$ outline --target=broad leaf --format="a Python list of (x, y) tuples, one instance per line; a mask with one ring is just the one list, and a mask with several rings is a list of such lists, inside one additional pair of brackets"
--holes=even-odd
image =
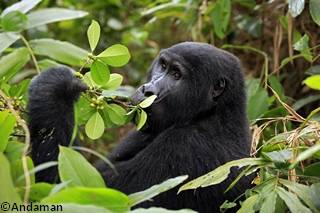
[(107, 112), (109, 117), (112, 122), (113, 123), (117, 125), (123, 125), (125, 123), (126, 119), (126, 113), (127, 113), (125, 109), (124, 109), (120, 106), (116, 104), (109, 104), (105, 107), (107, 108)]
[(150, 199), (156, 196), (161, 193), (169, 190), (175, 187), (187, 179), (188, 177), (186, 174), (185, 176), (181, 176), (173, 178), (171, 178), (157, 185), (153, 185), (153, 186), (143, 191), (134, 193), (129, 195), (131, 206), (134, 206), (142, 202)]
[(88, 39), (90, 47), (92, 52), (94, 51), (98, 43), (100, 36), (100, 27), (99, 23), (94, 20), (92, 20), (91, 24), (88, 29), (87, 32)]
[(309, 87), (313, 89), (320, 90), (320, 75), (314, 75), (312, 76), (311, 76), (305, 79), (303, 82), (305, 84)]
[(27, 21), (27, 16), (24, 14), (18, 11), (14, 11), (10, 12), (1, 18), (1, 23), (2, 27), (4, 30), (5, 31), (20, 31), (24, 29), (26, 25)]
[(82, 11), (72, 10), (60, 8), (47, 8), (49, 9), (45, 9), (37, 10), (28, 14), (28, 22), (27, 29), (47, 24), (60, 21), (74, 19), (83, 17), (87, 15), (89, 13)]
[(214, 31), (217, 36), (221, 39), (224, 37), (228, 27), (230, 18), (231, 10), (231, 1), (229, 0), (217, 0), (213, 8), (211, 16), (214, 27)]
[(155, 100), (157, 97), (156, 95), (151, 95), (151, 96), (147, 98), (140, 103), (139, 104), (140, 107), (142, 108), (146, 108), (150, 106), (151, 106), (151, 105)]
[(244, 158), (237, 160), (231, 161), (225, 164), (220, 166), (214, 170), (189, 182), (180, 187), (179, 192), (190, 189), (195, 189), (201, 187), (205, 187), (218, 184), (225, 180), (228, 176), (232, 167), (236, 166), (240, 168), (244, 166), (252, 165), (262, 165), (266, 163), (261, 159), (259, 158)]
[(142, 110), (137, 114), (139, 115), (138, 118), (139, 118), (137, 124), (137, 130), (140, 130), (145, 124), (147, 120), (147, 113), (143, 110)]
[(21, 200), (14, 186), (12, 181), (10, 169), (10, 165), (8, 161), (4, 155), (0, 151), (0, 181), (2, 184), (1, 183), (0, 197), (0, 201), (14, 202), (19, 203), (21, 202)]
[(320, 5), (319, 0), (310, 0), (309, 5), (309, 10), (312, 18), (315, 23), (320, 26)]
[[(11, 167), (11, 173), (13, 182), (16, 187), (25, 187), (26, 182), (25, 177), (25, 172), (24, 172), (22, 159), (21, 158), (17, 160), (13, 162), (12, 161), (10, 165)], [(28, 156), (27, 155), (26, 159), (28, 171), (32, 170), (34, 167), (34, 165), (32, 159)], [(29, 176), (31, 184), (34, 184), (35, 182), (35, 177), (34, 173), (30, 173), (29, 171)]]
[(288, 1), (289, 7), (289, 12), (291, 13), (292, 17), (298, 17), (296, 16), (300, 15), (304, 8), (305, 4), (305, 0), (290, 0)]
[(104, 188), (72, 187), (74, 188), (69, 188), (50, 196), (43, 199), (41, 203), (62, 204), (73, 203), (78, 204), (89, 205), (93, 205), (103, 207), (109, 210), (114, 213), (123, 213), (128, 211), (130, 203), (128, 197), (124, 194), (120, 192), (113, 189)]
[(239, 213), (254, 213), (256, 212), (254, 208), (254, 207), (259, 201), (259, 195), (255, 194), (256, 195), (253, 195), (248, 198), (242, 203), (241, 208), (236, 212)]
[(85, 127), (85, 131), (88, 137), (94, 140), (100, 137), (101, 137), (104, 132), (104, 128), (105, 128), (103, 120), (99, 112), (95, 112), (90, 118), (86, 124)]
[(296, 195), (291, 192), (287, 191), (284, 189), (280, 187), (277, 187), (277, 193), (281, 199), (285, 202), (287, 206), (290, 210), (293, 213), (302, 213), (300, 212), (307, 213), (312, 213), (310, 209), (303, 205)]
[(70, 43), (51, 39), (35, 39), (37, 40), (32, 40), (31, 39), (30, 44), (35, 53), (35, 54), (40, 55), (47, 56), (53, 59), (61, 62), (67, 64), (74, 66), (80, 66), (83, 64), (83, 60), (87, 57), (88, 52), (87, 51), (76, 46)]
[(62, 205), (63, 213), (89, 213), (87, 212), (96, 213), (114, 213), (109, 210), (105, 209), (105, 208), (92, 205), (88, 205), (70, 204), (64, 204)]
[(91, 68), (91, 76), (93, 81), (100, 86), (106, 85), (108, 83), (110, 76), (110, 72), (108, 66), (102, 62), (98, 60), (96, 60), (92, 63)]
[(261, 208), (259, 212), (262, 213), (271, 213), (275, 212), (275, 208), (277, 199), (277, 193), (274, 191), (270, 192), (272, 193), (268, 193), (268, 197), (267, 195), (263, 202), (261, 206)]
[(10, 12), (15, 11), (19, 11), (25, 14), (25, 13), (29, 11), (33, 8), (39, 3), (42, 1), (40, 0), (22, 0), (18, 2), (5, 9), (2, 13), (1, 16), (2, 17)]
[(10, 32), (3, 32), (5, 33), (0, 33), (0, 54), (8, 47), (20, 38), (18, 34)]
[(100, 174), (80, 153), (71, 149), (66, 147), (60, 146), (60, 151), (58, 159), (58, 165), (59, 173), (61, 180), (65, 182), (70, 181), (69, 186), (75, 186), (98, 187), (105, 187), (105, 183)]
[(114, 67), (120, 67), (125, 65), (126, 64), (127, 64), (131, 57), (128, 48), (120, 44), (115, 44), (105, 50), (97, 56), (97, 57), (103, 61), (107, 64)]
[(104, 89), (110, 90), (114, 90), (118, 88), (121, 84), (123, 80), (123, 79), (122, 75), (116, 73), (112, 73), (111, 75), (110, 73), (110, 77), (108, 82), (106, 86), (103, 86)]
[(9, 54), (4, 56), (0, 59), (0, 79), (3, 79), (8, 80), (14, 76), (18, 71), (20, 71), (30, 59), (30, 56), (28, 50), (25, 48), (18, 48)]
[(30, 199), (33, 201), (39, 201), (44, 198), (47, 197), (54, 186), (54, 185), (48, 183), (40, 182), (41, 183), (36, 183), (31, 185), (30, 192)]
[(1, 111), (0, 114), (0, 127), (1, 125), (0, 132), (0, 152), (2, 152), (6, 149), (8, 142), (9, 137), (13, 130), (16, 123), (16, 119), (15, 116), (8, 111)]

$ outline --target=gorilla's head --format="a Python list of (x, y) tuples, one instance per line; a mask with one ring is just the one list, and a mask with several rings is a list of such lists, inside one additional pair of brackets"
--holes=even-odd
[(155, 101), (147, 111), (149, 115), (146, 130), (156, 131), (160, 131), (172, 125), (183, 125), (195, 120), (204, 119), (208, 118), (212, 115), (219, 113), (223, 113), (223, 109), (235, 110), (244, 109), (245, 98), (243, 81), (243, 77), (239, 60), (233, 55), (225, 51), (204, 43), (190, 42), (185, 42), (173, 46), (167, 49), (162, 50), (153, 62), (149, 71), (148, 82), (141, 86), (133, 96), (132, 99), (134, 103), (138, 103), (152, 95), (158, 95)]

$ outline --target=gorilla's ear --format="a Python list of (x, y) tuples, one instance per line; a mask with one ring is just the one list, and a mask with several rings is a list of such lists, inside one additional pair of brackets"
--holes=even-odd
[(220, 96), (223, 92), (225, 88), (226, 84), (226, 82), (224, 78), (220, 78), (219, 80), (215, 82), (215, 83), (211, 89), (211, 94), (213, 99), (214, 99)]

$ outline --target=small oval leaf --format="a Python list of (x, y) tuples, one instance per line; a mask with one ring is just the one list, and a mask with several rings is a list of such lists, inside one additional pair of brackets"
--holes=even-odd
[(141, 108), (146, 108), (150, 106), (155, 100), (157, 97), (156, 95), (153, 95), (149, 97), (142, 101), (139, 105)]
[(100, 59), (109, 65), (115, 67), (120, 67), (125, 65), (126, 64), (127, 64), (131, 57), (128, 48), (123, 45), (119, 44), (115, 44), (105, 50), (97, 56)]
[(139, 112), (139, 120), (137, 126), (137, 130), (140, 130), (145, 124), (147, 120), (147, 114), (144, 110), (141, 110), (140, 114)]
[(310, 0), (309, 5), (309, 10), (312, 18), (315, 23), (319, 26), (320, 26), (320, 5), (319, 0)]
[(118, 88), (121, 84), (123, 80), (123, 79), (122, 75), (115, 73), (111, 74), (110, 73), (110, 77), (108, 82), (105, 87), (104, 85), (103, 88), (109, 90), (114, 90)]
[(26, 26), (28, 18), (27, 17), (27, 16), (19, 11), (12, 11), (5, 15), (1, 20), (2, 27), (4, 30), (5, 31), (13, 31), (15, 32), (23, 30)]
[(313, 89), (320, 90), (320, 75), (314, 75), (312, 76), (311, 76), (305, 79), (303, 82), (304, 83), (309, 87)]
[(101, 86), (105, 85), (108, 83), (110, 76), (110, 72), (108, 66), (102, 62), (98, 60), (97, 60), (93, 62), (91, 66), (91, 76), (93, 81), (97, 84)]
[(86, 124), (85, 127), (85, 131), (88, 137), (94, 140), (102, 136), (103, 132), (104, 132), (104, 128), (105, 128), (103, 120), (99, 112), (95, 112), (90, 118)]
[(94, 51), (98, 43), (100, 36), (100, 26), (98, 22), (94, 20), (93, 19), (87, 31), (87, 34), (90, 47), (92, 52)]

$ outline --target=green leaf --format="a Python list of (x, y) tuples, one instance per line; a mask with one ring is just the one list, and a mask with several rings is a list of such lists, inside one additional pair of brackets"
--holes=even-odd
[(261, 206), (261, 208), (259, 212), (262, 213), (274, 213), (276, 209), (275, 209), (277, 198), (277, 193), (275, 191), (271, 191), (273, 192), (268, 193), (268, 197), (267, 195), (263, 202)]
[(312, 198), (310, 187), (305, 185), (290, 181), (283, 179), (279, 179), (281, 184), (282, 184), (287, 187), (290, 191), (294, 193), (302, 200), (312, 209), (316, 212), (318, 211), (316, 206), (314, 204)]
[(320, 5), (319, 0), (310, 0), (309, 3), (309, 10), (312, 18), (315, 23), (320, 26)]
[(4, 56), (0, 59), (0, 79), (4, 79), (6, 81), (13, 77), (18, 71), (20, 71), (30, 59), (30, 56), (28, 50), (25, 48), (18, 48), (9, 54)]
[(298, 17), (296, 16), (300, 15), (304, 8), (305, 4), (305, 0), (290, 0), (288, 1), (289, 7), (289, 12), (291, 13), (292, 17)]
[(230, 172), (231, 167), (237, 166), (237, 167), (241, 168), (241, 167), (250, 165), (252, 166), (257, 165), (261, 165), (265, 164), (265, 160), (264, 162), (261, 158), (244, 158), (237, 160), (231, 161), (225, 164), (220, 166), (214, 170), (189, 182), (180, 187), (179, 192), (190, 189), (195, 189), (201, 187), (205, 187), (218, 184), (225, 180), (228, 176)]
[(1, 23), (2, 27), (4, 30), (5, 31), (13, 31), (15, 32), (20, 31), (24, 29), (27, 23), (27, 16), (24, 14), (18, 11), (14, 11), (10, 12), (1, 18)]
[(48, 183), (40, 182), (41, 183), (36, 183), (31, 185), (30, 192), (30, 200), (35, 201), (39, 201), (44, 198), (48, 196), (50, 193), (50, 192), (54, 186), (54, 185)]
[(15, 11), (19, 11), (25, 14), (26, 13), (36, 6), (37, 4), (41, 2), (41, 0), (23, 0), (14, 4), (9, 7), (8, 7), (2, 12), (1, 17), (2, 17), (10, 12)]
[(110, 90), (114, 90), (118, 88), (121, 84), (123, 80), (123, 79), (122, 75), (116, 73), (112, 73), (111, 75), (110, 73), (110, 77), (108, 82), (106, 86), (103, 86), (104, 89)]
[(300, 212), (307, 213), (312, 213), (310, 209), (303, 205), (296, 195), (291, 192), (287, 191), (284, 189), (280, 187), (277, 187), (276, 191), (279, 196), (286, 204), (288, 208), (289, 208), (292, 213), (302, 213)]
[(139, 111), (141, 112), (138, 111), (138, 115), (139, 115), (138, 117), (139, 119), (137, 123), (137, 130), (140, 130), (145, 124), (147, 120), (147, 113), (143, 110)]
[(120, 106), (116, 104), (109, 104), (106, 106), (107, 112), (109, 117), (112, 122), (113, 123), (119, 125), (123, 125), (125, 123), (126, 119), (126, 113), (127, 113), (125, 109), (124, 109)]
[(98, 187), (105, 187), (105, 183), (100, 174), (80, 153), (71, 149), (66, 147), (60, 146), (60, 151), (58, 159), (58, 167), (59, 173), (61, 180), (65, 182), (71, 180), (69, 186), (75, 186)]
[(5, 33), (0, 33), (0, 53), (1, 53), (8, 47), (20, 38), (18, 34), (10, 32), (3, 32)]
[(86, 83), (88, 87), (99, 87), (92, 79), (91, 72), (86, 72), (88, 73), (85, 73), (82, 80)]
[(52, 60), (48, 59), (42, 59), (44, 60), (40, 60), (38, 63), (39, 66), (41, 70), (46, 70), (50, 68), (56, 67), (63, 66), (63, 65), (56, 62)]
[(80, 18), (85, 16), (89, 13), (82, 11), (76, 10), (72, 10), (60, 8), (47, 8), (49, 9), (45, 9), (37, 10), (28, 14), (28, 22), (27, 29), (55, 22), (73, 19)]
[(214, 27), (214, 31), (217, 36), (221, 39), (224, 38), (226, 32), (228, 27), (230, 18), (231, 10), (231, 4), (230, 0), (217, 0), (213, 8), (211, 16)]
[(4, 153), (7, 158), (10, 162), (13, 162), (17, 160), (21, 157), (24, 148), (24, 144), (20, 142), (12, 141), (10, 141), (7, 145), (7, 146)]
[(102, 92), (102, 96), (107, 97), (111, 97), (111, 98), (115, 97), (119, 97), (128, 98), (132, 96), (134, 94), (135, 90), (133, 87), (129, 86), (120, 86), (118, 89), (114, 90), (103, 90)]
[(320, 75), (314, 75), (312, 76), (311, 76), (305, 79), (303, 82), (305, 84), (309, 87), (313, 89), (320, 90)]
[[(14, 185), (17, 187), (24, 187), (26, 183), (25, 176), (22, 159), (19, 159), (11, 163), (11, 170), (12, 180), (14, 181)], [(33, 170), (34, 166), (32, 159), (31, 159), (28, 155), (26, 159), (27, 165), (28, 171)], [(29, 177), (32, 185), (33, 184), (35, 183), (35, 177), (34, 173), (30, 173), (29, 171)]]
[(91, 68), (91, 76), (93, 81), (97, 84), (101, 86), (105, 85), (108, 83), (110, 76), (110, 72), (108, 66), (102, 62), (98, 60), (96, 60), (92, 63)]
[(241, 208), (236, 212), (239, 213), (254, 213), (256, 212), (254, 206), (258, 203), (259, 199), (259, 195), (258, 194), (254, 194), (256, 195), (253, 195), (248, 198), (242, 203)]
[(32, 40), (31, 39), (30, 44), (35, 53), (35, 54), (49, 57), (60, 62), (70, 65), (75, 66), (80, 66), (82, 65), (85, 58), (87, 57), (88, 53), (87, 51), (76, 46), (70, 43), (51, 39), (35, 39), (37, 40)]
[(0, 151), (0, 181), (2, 184), (1, 183), (0, 197), (0, 201), (8, 201), (12, 202), (21, 203), (21, 200), (14, 186), (12, 181), (10, 169), (10, 165), (8, 161), (4, 155)]
[(103, 207), (109, 210), (114, 213), (126, 213), (129, 209), (129, 201), (128, 197), (124, 194), (120, 192), (113, 189), (103, 188), (96, 188), (75, 187), (71, 188), (68, 188), (53, 195), (45, 198), (42, 201), (42, 203), (59, 204), (76, 203), (74, 204), (93, 205)]
[(97, 57), (103, 61), (107, 64), (114, 67), (120, 67), (125, 65), (126, 64), (127, 64), (131, 57), (128, 48), (120, 44), (115, 44), (105, 50), (97, 56)]
[(140, 107), (142, 108), (146, 108), (150, 106), (151, 106), (151, 105), (155, 100), (157, 97), (156, 95), (151, 95), (151, 96), (147, 98), (140, 103), (139, 104)]
[(260, 118), (266, 112), (267, 112), (269, 104), (268, 99), (268, 94), (266, 90), (259, 86), (258, 89), (255, 94), (254, 93), (251, 97), (247, 97), (249, 98), (248, 103), (248, 109), (247, 107), (248, 116), (250, 120), (254, 120)]
[(8, 111), (1, 111), (0, 114), (0, 127), (1, 125), (0, 132), (0, 152), (2, 152), (6, 149), (8, 142), (9, 137), (13, 130), (16, 123), (16, 119), (14, 115), (13, 115)]
[(98, 43), (100, 36), (100, 26), (98, 22), (94, 20), (92, 20), (91, 24), (88, 29), (87, 32), (88, 39), (90, 47), (92, 52), (94, 51)]
[(304, 175), (309, 176), (314, 176), (318, 177), (316, 176), (320, 177), (320, 162), (315, 162), (317, 163), (314, 163), (305, 167), (304, 170)]
[(149, 200), (154, 197), (158, 195), (175, 187), (187, 179), (188, 177), (186, 174), (185, 176), (181, 176), (173, 178), (171, 178), (165, 181), (160, 184), (154, 185), (151, 187), (143, 191), (137, 192), (129, 195), (131, 206), (134, 206), (145, 201)]
[(268, 153), (263, 152), (263, 156), (267, 157), (270, 160), (274, 162), (279, 162), (283, 163), (292, 158), (293, 154), (291, 150), (286, 150), (287, 149), (283, 150), (270, 152), (266, 152)]
[(99, 112), (95, 112), (90, 118), (86, 124), (85, 127), (85, 131), (88, 137), (94, 140), (99, 138), (100, 137), (101, 137), (104, 132), (104, 128), (105, 128), (103, 120)]
[(293, 46), (295, 50), (300, 51), (302, 51), (309, 48), (309, 37), (306, 33), (302, 38), (297, 41)]
[(320, 201), (319, 197), (320, 191), (320, 183), (315, 183), (311, 185), (310, 190), (311, 196), (310, 196), (312, 200), (314, 205), (315, 205), (319, 212), (320, 208)]
[(320, 95), (308, 95), (307, 97), (300, 99), (295, 103), (292, 106), (292, 108), (296, 111), (305, 106), (309, 104), (310, 103), (320, 100)]
[(292, 167), (296, 165), (298, 163), (311, 157), (319, 151), (320, 151), (320, 144), (317, 144), (300, 153), (292, 164)]

